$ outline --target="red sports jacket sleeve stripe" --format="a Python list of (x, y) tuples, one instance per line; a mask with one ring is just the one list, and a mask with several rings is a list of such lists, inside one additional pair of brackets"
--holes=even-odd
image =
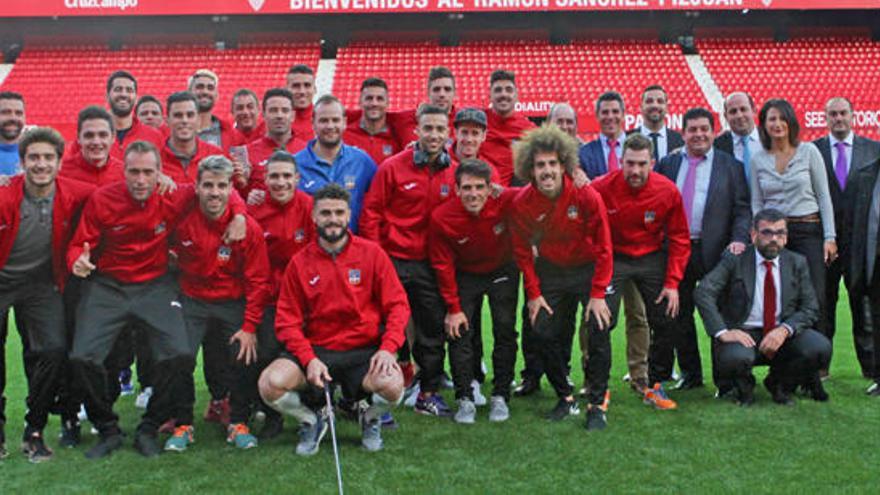
[(250, 220), (247, 226), (249, 230), (245, 247), (245, 256), (244, 284), (246, 301), (245, 310), (245, 317), (242, 330), (248, 333), (255, 333), (262, 320), (264, 307), (269, 299), (271, 290), (269, 261), (267, 249), (262, 231), (256, 221)]
[(391, 192), (393, 187), (392, 180), (392, 172), (391, 167), (381, 166), (377, 170), (369, 189), (365, 195), (359, 223), (359, 235), (380, 244), (382, 225), (383, 211), (387, 205), (389, 192)]
[(450, 313), (458, 313), (462, 312), (456, 279), (455, 258), (453, 249), (448, 244), (449, 239), (443, 232), (442, 226), (436, 215), (432, 215), (429, 230), (428, 248), (430, 261), (437, 275), (437, 279), (440, 291)]
[(523, 282), (526, 293), (529, 300), (533, 300), (542, 295), (540, 288), (540, 282), (535, 269), (535, 260), (531, 240), (529, 234), (528, 218), (521, 214), (514, 214), (510, 216), (511, 235), (513, 246), (513, 251), (514, 257), (519, 268), (523, 275)]
[[(83, 209), (78, 227), (73, 237), (70, 242), (67, 252), (67, 269), (71, 274), (73, 265), (83, 252), (83, 247), (85, 243), (89, 243), (91, 252), (94, 253), (98, 250), (102, 231), (104, 227), (100, 221), (99, 212), (99, 208), (96, 201), (90, 198), (86, 203)], [(93, 264), (95, 264), (94, 254), (91, 259)]]
[(282, 280), (279, 298), (277, 302), (276, 321), (276, 335), (279, 341), (299, 360), (301, 365), (305, 368), (316, 357), (315, 353), (309, 341), (303, 333), (304, 316), (301, 309), (307, 306), (307, 299), (298, 277), (291, 273), (286, 273), (297, 270), (296, 265), (293, 260), (289, 265)]
[(599, 194), (592, 187), (586, 186), (579, 189), (579, 193), (584, 200), (585, 209), (590, 213), (589, 227), (588, 231), (592, 241), (595, 258), (594, 272), (590, 297), (601, 299), (605, 297), (606, 288), (610, 284), (613, 272), (613, 247), (606, 208)]

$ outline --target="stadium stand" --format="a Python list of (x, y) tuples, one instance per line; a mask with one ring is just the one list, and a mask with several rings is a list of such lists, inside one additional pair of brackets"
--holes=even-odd
[(151, 94), (162, 99), (170, 93), (186, 88), (187, 78), (197, 68), (209, 68), (220, 76), (220, 98), (215, 107), (219, 115), (227, 116), (233, 91), (241, 87), (248, 87), (260, 94), (268, 88), (284, 85), (284, 75), (293, 63), (306, 63), (315, 68), (320, 56), (320, 44), (305, 42), (243, 43), (236, 49), (218, 50), (211, 42), (196, 43), (141, 44), (122, 47), (118, 50), (110, 50), (106, 44), (74, 45), (28, 45), (22, 51), (11, 73), (1, 87), (5, 90), (18, 91), (24, 95), (28, 104), (28, 121), (52, 126), (60, 130), (68, 137), (73, 136), (77, 112), (88, 104), (104, 104), (106, 77), (116, 69), (125, 69), (133, 73), (139, 80), (139, 95)]
[(552, 102), (569, 101), (580, 113), (580, 131), (587, 136), (598, 131), (592, 118), (595, 101), (599, 94), (612, 88), (621, 92), (628, 103), (628, 114), (638, 114), (638, 102), (642, 89), (650, 84), (663, 83), (670, 95), (670, 114), (681, 114), (691, 106), (707, 104), (677, 45), (637, 40), (577, 40), (567, 45), (553, 45), (546, 41), (469, 41), (457, 46), (441, 46), (436, 42), (402, 43), (372, 42), (357, 42), (338, 50), (334, 91), (347, 106), (356, 104), (361, 80), (372, 75), (385, 78), (391, 89), (391, 109), (412, 108), (425, 100), (425, 78), (430, 68), (437, 65), (447, 65), (457, 77), (458, 105), (488, 106), (488, 78), (493, 69), (504, 68), (516, 72), (522, 111), (528, 116), (545, 116)]
[[(670, 127), (678, 128), (685, 109), (695, 106), (710, 107), (678, 44), (664, 44), (645, 39), (576, 39), (568, 44), (552, 44), (544, 39), (467, 39), (457, 46), (443, 46), (436, 35), (429, 40), (377, 41), (377, 36), (362, 37), (338, 49), (332, 83), (333, 92), (349, 107), (357, 105), (360, 82), (368, 76), (382, 77), (390, 84), (391, 110), (412, 108), (425, 100), (425, 77), (432, 66), (447, 65), (457, 77), (457, 105), (488, 106), (488, 77), (493, 69), (504, 68), (517, 73), (521, 111), (531, 117), (543, 117), (554, 102), (567, 101), (579, 111), (581, 135), (588, 140), (598, 131), (592, 110), (597, 95), (611, 88), (621, 92), (627, 103), (627, 129), (637, 125), (639, 96), (644, 86), (659, 83), (669, 92)], [(26, 43), (1, 89), (22, 92), (28, 101), (28, 121), (53, 126), (70, 138), (77, 111), (88, 104), (103, 104), (105, 76), (122, 67), (139, 77), (139, 94), (151, 94), (161, 97), (185, 87), (187, 76), (197, 68), (210, 68), (221, 77), (221, 97), (217, 104), (219, 115), (226, 115), (233, 89), (248, 87), (258, 92), (282, 84), (288, 66), (301, 62), (317, 68), (322, 48), (317, 37), (292, 40), (250, 39), (231, 49), (219, 49), (211, 39), (169, 37), (163, 43), (132, 37), (128, 44), (112, 50), (106, 40), (90, 39), (80, 43), (65, 41)], [(760, 32), (751, 37), (726, 36), (718, 32), (697, 39), (698, 54), (722, 94), (737, 90), (749, 91), (759, 103), (773, 96), (786, 96), (798, 110), (805, 138), (812, 139), (826, 132), (822, 113), (824, 102), (832, 95), (848, 95), (856, 107), (856, 131), (869, 137), (880, 138), (880, 84), (874, 74), (880, 59), (880, 44), (865, 36), (830, 35), (779, 42)]]
[(877, 119), (880, 106), (880, 89), (876, 69), (880, 62), (880, 44), (865, 37), (832, 37), (792, 39), (786, 42), (777, 42), (769, 39), (713, 38), (698, 40), (697, 45), (699, 52), (714, 80), (724, 94), (737, 90), (747, 90), (759, 103), (773, 97), (786, 97), (798, 111), (804, 139), (814, 139), (827, 132), (822, 115), (825, 103), (829, 97), (844, 95), (851, 99), (856, 110), (855, 128), (858, 133), (876, 139), (880, 136)]

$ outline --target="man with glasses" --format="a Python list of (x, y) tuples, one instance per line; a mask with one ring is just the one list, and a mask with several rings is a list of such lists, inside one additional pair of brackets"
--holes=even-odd
[(771, 370), (763, 382), (777, 404), (793, 405), (791, 394), (796, 385), (809, 381), (807, 389), (814, 400), (825, 401), (829, 399), (818, 379), (818, 370), (826, 367), (831, 355), (831, 343), (824, 335), (812, 329), (818, 318), (818, 301), (812, 285), (806, 259), (801, 255), (784, 249), (787, 241), (787, 224), (785, 215), (776, 209), (765, 209), (755, 215), (751, 231), (752, 249), (746, 249), (741, 255), (725, 254), (721, 261), (700, 283), (695, 293), (695, 300), (708, 335), (719, 342), (717, 363), (719, 377), (735, 382), (737, 403), (749, 407), (754, 401), (752, 367), (767, 363)]

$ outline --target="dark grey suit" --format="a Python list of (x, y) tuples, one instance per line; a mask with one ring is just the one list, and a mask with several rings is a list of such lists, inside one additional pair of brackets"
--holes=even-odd
[(720, 150), (725, 152), (733, 156), (734, 154), (734, 144), (732, 135), (732, 131), (728, 130), (722, 133), (715, 138), (713, 145), (716, 150)]
[[(723, 252), (730, 243), (736, 241), (748, 244), (751, 216), (748, 186), (742, 173), (742, 164), (731, 155), (716, 149), (713, 154), (712, 171), (702, 221), (700, 241), (692, 241), (691, 256), (683, 280), (679, 285), (680, 309), (677, 330), (672, 341), (653, 339), (651, 351), (651, 366), (672, 370), (675, 351), (678, 355), (679, 365), (686, 378), (697, 381), (702, 381), (702, 369), (694, 319), (694, 302), (693, 295), (697, 282), (718, 263)], [(684, 159), (683, 153), (677, 151), (667, 156), (655, 167), (655, 171), (676, 182)]]
[[(871, 217), (872, 202), (880, 200), (874, 193), (880, 169), (880, 158), (850, 173), (847, 188), (851, 192), (852, 206), (845, 221), (853, 227), (849, 231), (848, 245), (850, 249), (847, 284), (849, 290), (868, 295), (873, 326), (873, 349), (880, 349), (880, 286), (880, 277), (877, 273), (878, 232), (877, 219)], [(874, 359), (873, 366), (868, 369), (869, 373), (876, 381), (880, 381), (880, 359)]]
[(718, 347), (718, 373), (723, 380), (751, 380), (752, 366), (768, 363), (776, 380), (791, 389), (797, 384), (804, 383), (820, 369), (826, 367), (831, 355), (831, 344), (826, 337), (812, 329), (818, 317), (818, 303), (814, 292), (806, 259), (802, 255), (783, 249), (779, 256), (781, 307), (779, 323), (787, 326), (793, 333), (780, 348), (773, 359), (768, 361), (757, 349), (764, 334), (760, 328), (742, 328), (752, 309), (756, 285), (756, 249), (750, 247), (739, 257), (726, 252), (720, 263), (702, 279), (695, 293), (695, 300), (707, 333), (713, 338), (722, 330), (740, 329), (748, 332), (756, 342), (755, 348), (747, 348), (738, 343), (720, 343)]
[[(859, 168), (880, 157), (880, 143), (860, 136), (853, 136), (852, 157), (846, 187), (842, 189), (836, 177), (832, 157), (837, 151), (832, 149), (828, 135), (812, 142), (819, 150), (824, 160), (835, 217), (839, 258), (826, 269), (826, 285), (825, 298), (827, 309), (826, 313), (827, 319), (825, 326), (829, 339), (833, 341), (836, 328), (836, 308), (838, 300), (840, 280), (847, 277), (847, 268), (849, 264), (849, 250), (850, 225), (846, 220), (853, 204), (852, 189), (850, 180)], [(864, 292), (849, 290), (849, 298), (852, 320), (852, 327), (856, 354), (864, 374), (868, 373), (873, 363), (873, 347), (869, 322), (865, 316)]]

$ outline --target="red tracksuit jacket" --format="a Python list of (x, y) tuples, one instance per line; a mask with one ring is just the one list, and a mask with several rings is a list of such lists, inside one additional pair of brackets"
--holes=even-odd
[[(416, 115), (418, 109), (405, 109), (386, 113), (386, 121), (389, 131), (394, 137), (398, 149), (402, 150), (408, 147), (413, 142), (419, 140), (415, 132), (418, 125), (418, 121)], [(354, 109), (346, 112), (346, 116), (348, 124), (355, 124), (359, 123), (363, 113), (361, 109)], [(456, 111), (454, 104), (449, 111), (449, 121), (450, 135), (452, 135), (453, 122)], [(376, 161), (377, 165), (382, 162)]]
[[(282, 149), (277, 142), (265, 135), (247, 145), (248, 160), (250, 164), (250, 175), (247, 186), (239, 191), (245, 198), (252, 189), (266, 190), (265, 184), (266, 168), (268, 160), (274, 152)], [(307, 142), (294, 135), (283, 149), (291, 154), (295, 154), (303, 149), (307, 146)]]
[(663, 249), (664, 242), (668, 241), (668, 258), (664, 287), (676, 289), (683, 277), (690, 255), (690, 235), (681, 195), (674, 183), (661, 174), (650, 172), (645, 186), (640, 189), (632, 189), (624, 178), (622, 170), (613, 173), (602, 176), (591, 184), (595, 190), (601, 195), (607, 210), (611, 231), (614, 252), (631, 257), (640, 257)]
[(369, 155), (377, 165), (400, 151), (397, 141), (392, 133), (387, 129), (374, 135), (369, 134), (361, 127), (360, 122), (354, 122), (345, 129), (343, 136), (343, 143), (358, 147)]
[(512, 247), (507, 220), (510, 204), (519, 191), (515, 189), (507, 189), (497, 198), (490, 196), (477, 217), (465, 210), (460, 200), (456, 198), (445, 203), (434, 211), (431, 218), (428, 242), (431, 263), (436, 272), (441, 294), (446, 302), (449, 314), (462, 312), (457, 286), (456, 271), (482, 274), (492, 272), (510, 261), (512, 257)]
[(294, 109), (295, 115), (291, 126), (294, 137), (304, 142), (306, 142), (314, 138), (315, 138), (313, 127), (313, 105), (309, 105), (306, 109)]
[(501, 185), (508, 186), (514, 175), (512, 147), (513, 142), (521, 138), (524, 133), (537, 126), (521, 114), (515, 112), (509, 117), (502, 117), (490, 108), (486, 110), (488, 125), (486, 140), (480, 147), (480, 155), (488, 158), (497, 169), (501, 179)]
[(217, 221), (211, 220), (203, 214), (199, 208), (193, 208), (182, 218), (171, 237), (170, 248), (177, 254), (180, 271), (180, 286), (183, 293), (192, 298), (212, 302), (235, 300), (245, 297), (245, 315), (242, 330), (248, 333), (254, 333), (262, 320), (263, 310), (268, 301), (270, 290), (269, 279), (270, 273), (268, 256), (262, 230), (256, 220), (247, 215), (247, 233), (244, 240), (227, 245), (223, 243), (222, 237), (233, 215), (229, 207)]
[(214, 145), (197, 138), (196, 139), (196, 152), (186, 168), (169, 147), (170, 138), (161, 149), (162, 169), (162, 173), (168, 176), (177, 184), (193, 184), (197, 181), (198, 173), (198, 165), (201, 160), (212, 155), (225, 155), (222, 149)]
[(96, 186), (101, 186), (124, 180), (124, 163), (112, 156), (108, 157), (107, 163), (102, 167), (98, 167), (86, 161), (82, 155), (82, 151), (79, 145), (75, 143), (69, 149), (72, 153), (65, 155), (62, 161), (62, 165), (58, 175), (67, 178), (76, 180)]
[(277, 299), (285, 270), (293, 256), (314, 240), (316, 235), (314, 222), (311, 217), (313, 202), (312, 197), (297, 189), (294, 195), (286, 204), (277, 203), (267, 194), (266, 200), (261, 204), (248, 206), (249, 214), (261, 225), (267, 247), (271, 271), (271, 297), (270, 304), (274, 304)]
[(121, 142), (115, 138), (111, 147), (110, 156), (124, 162), (124, 152), (127, 146), (136, 141), (146, 141), (151, 143), (160, 151), (164, 146), (165, 139), (161, 131), (141, 123), (135, 116), (131, 127)]
[(410, 316), (410, 311), (405, 293), (389, 258), (377, 244), (349, 233), (348, 243), (339, 254), (331, 255), (320, 246), (317, 241), (311, 243), (293, 258), (285, 273), (277, 305), (276, 332), (279, 341), (306, 367), (315, 357), (313, 346), (340, 351), (375, 346), (394, 354), (404, 342), (404, 331)]
[(221, 147), (224, 153), (228, 153), (230, 147), (237, 146), (246, 145), (247, 141), (244, 135), (237, 129), (235, 127), (232, 121), (221, 118), (217, 116), (212, 116), (217, 119), (220, 125), (221, 141)]
[(452, 165), (433, 173), (429, 166), (416, 166), (413, 162), (415, 150), (411, 147), (385, 161), (378, 169), (365, 198), (360, 220), (359, 231), (363, 237), (378, 242), (390, 256), (410, 260), (426, 260), (428, 255), (426, 242), (430, 212), (455, 194), (455, 169)]
[[(68, 243), (74, 232), (84, 205), (96, 188), (92, 185), (56, 176), (55, 184), (56, 186), (52, 214), (52, 265), (54, 281), (59, 291), (63, 291), (68, 275), (68, 271), (65, 266)], [(24, 197), (24, 175), (19, 175), (11, 178), (8, 186), (0, 186), (0, 267), (5, 265), (14, 245), (19, 230), (21, 217), (20, 212), (21, 201)]]
[(610, 282), (613, 268), (612, 246), (606, 211), (599, 194), (589, 186), (576, 188), (568, 176), (564, 175), (563, 189), (555, 201), (549, 199), (532, 185), (525, 186), (512, 203), (511, 224), (515, 258), (520, 269), (523, 273), (525, 289), (530, 300), (541, 296), (540, 283), (536, 273), (532, 245), (537, 245), (539, 256), (558, 266), (571, 267), (595, 262), (590, 298), (604, 298), (606, 289)]
[[(154, 192), (145, 202), (135, 201), (129, 193), (125, 182), (118, 182), (99, 188), (90, 198), (84, 208), (79, 225), (68, 247), (67, 258), (67, 267), (69, 271), (82, 252), (84, 243), (90, 243), (92, 263), (96, 265), (99, 272), (123, 283), (141, 283), (153, 280), (166, 273), (168, 248), (167, 237), (179, 218), (196, 204), (194, 187), (190, 185), (180, 186), (175, 192), (160, 196)], [(234, 214), (245, 213), (244, 203), (237, 194), (231, 194), (229, 205)]]

